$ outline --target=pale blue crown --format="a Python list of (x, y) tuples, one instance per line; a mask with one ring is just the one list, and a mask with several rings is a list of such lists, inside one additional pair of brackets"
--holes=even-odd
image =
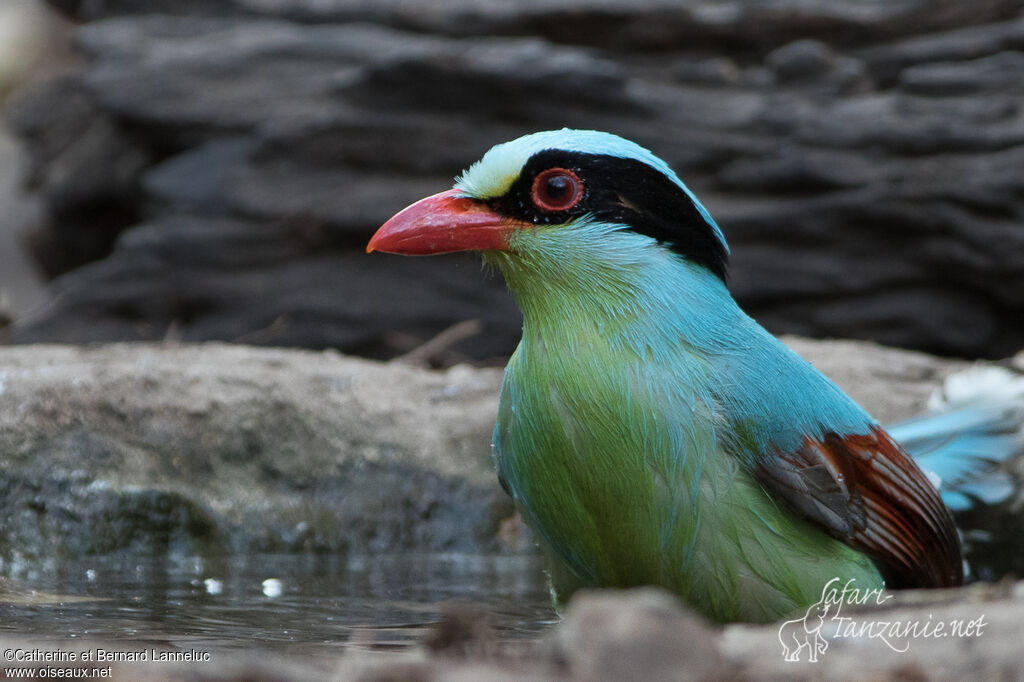
[(503, 195), (518, 177), (524, 165), (536, 153), (550, 149), (635, 159), (661, 172), (684, 191), (728, 252), (728, 245), (722, 232), (707, 210), (667, 164), (648, 150), (633, 142), (613, 134), (591, 130), (564, 129), (533, 133), (493, 147), (457, 179), (454, 187), (475, 198), (488, 199)]

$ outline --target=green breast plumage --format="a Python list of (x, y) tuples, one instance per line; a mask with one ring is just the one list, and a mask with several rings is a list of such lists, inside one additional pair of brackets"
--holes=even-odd
[[(694, 395), (676, 395), (673, 404), (690, 404), (694, 415), (685, 420), (668, 418), (662, 408), (655, 408), (647, 371), (637, 359), (610, 352), (598, 339), (584, 347), (551, 356), (543, 339), (523, 343), (507, 369), (496, 436), (496, 450), (500, 472), (538, 530), (584, 582), (603, 585), (668, 584), (680, 572), (667, 557), (689, 556), (699, 519), (695, 514), (678, 514), (683, 509), (694, 509), (701, 479), (702, 454), (711, 450), (710, 410)], [(674, 456), (685, 440), (695, 456), (684, 458)], [(551, 347), (573, 348), (559, 339)]]

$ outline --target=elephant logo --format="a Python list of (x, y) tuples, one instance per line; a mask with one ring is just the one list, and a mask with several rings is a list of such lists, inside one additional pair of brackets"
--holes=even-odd
[(820, 633), (829, 610), (829, 603), (824, 599), (810, 606), (803, 617), (783, 622), (779, 629), (778, 637), (783, 649), (785, 662), (797, 662), (801, 660), (801, 652), (806, 649), (809, 662), (817, 662), (819, 654), (823, 654), (827, 650), (828, 642)]

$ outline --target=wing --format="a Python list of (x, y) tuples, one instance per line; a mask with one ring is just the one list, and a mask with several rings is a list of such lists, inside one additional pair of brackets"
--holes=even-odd
[(807, 438), (798, 450), (766, 456), (759, 461), (757, 475), (767, 490), (787, 501), (834, 536), (874, 557), (892, 588), (959, 586), (963, 581), (963, 564), (959, 538), (950, 513), (941, 500), (938, 491), (901, 447), (881, 428), (872, 426), (866, 435), (841, 436), (831, 432), (820, 440)]

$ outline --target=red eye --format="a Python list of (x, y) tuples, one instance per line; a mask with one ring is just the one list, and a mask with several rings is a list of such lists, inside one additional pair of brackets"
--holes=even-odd
[(532, 187), (532, 200), (541, 209), (545, 211), (565, 211), (575, 206), (582, 198), (584, 192), (583, 183), (576, 174), (569, 170), (562, 168), (551, 168), (540, 173), (536, 176)]

